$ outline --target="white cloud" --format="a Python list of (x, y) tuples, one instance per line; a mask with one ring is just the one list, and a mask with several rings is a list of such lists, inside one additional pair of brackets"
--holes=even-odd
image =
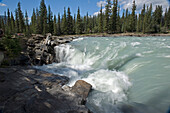
[[(100, 12), (99, 10), (97, 13), (96, 11), (93, 15), (97, 16)], [(105, 12), (106, 9), (104, 8), (103, 7), (102, 12)]]
[[(155, 10), (156, 5), (162, 5), (163, 9), (164, 10), (169, 7), (169, 5), (168, 0), (135, 0), (135, 2), (137, 6), (137, 11), (136, 9), (137, 12), (141, 11), (142, 7), (143, 9), (143, 5), (145, 2), (145, 6), (150, 6), (150, 5), (152, 2), (153, 10)], [(119, 3), (122, 7), (124, 9), (128, 8), (130, 10), (132, 8), (132, 4), (133, 0), (119, 0)]]
[(0, 3), (0, 6), (8, 6), (6, 4)]
[(103, 8), (106, 4), (106, 1), (99, 1), (98, 3), (97, 1), (97, 6), (100, 7), (101, 7), (102, 4)]
[[(152, 4), (153, 10), (155, 10), (157, 4), (158, 5), (162, 5), (163, 9), (164, 12), (166, 8), (169, 8), (169, 4), (168, 0), (135, 0), (135, 2), (137, 6), (136, 12), (137, 14), (140, 13), (141, 9), (142, 10), (144, 3), (145, 5), (145, 7), (150, 6), (151, 2)], [(118, 0), (120, 7), (122, 10), (128, 8), (130, 12), (132, 8), (132, 6), (133, 0)], [(98, 2), (97, 1), (97, 6), (100, 7), (101, 7), (101, 3), (103, 7), (107, 4), (106, 1), (106, 0)], [(92, 15), (97, 15), (101, 12), (97, 11), (99, 12), (96, 12)], [(103, 10), (104, 13), (105, 9), (105, 7)]]

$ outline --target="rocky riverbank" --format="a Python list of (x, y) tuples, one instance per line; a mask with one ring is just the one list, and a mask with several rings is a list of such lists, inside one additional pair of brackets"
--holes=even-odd
[(69, 80), (69, 78), (62, 76), (52, 74), (38, 70), (28, 67), (12, 67), (8, 68), (0, 68), (0, 112), (3, 113), (88, 113), (90, 112), (85, 106), (86, 99), (92, 87), (92, 86), (84, 81), (81, 80), (77, 81), (73, 87), (70, 87), (65, 85)]
[(23, 54), (27, 58), (23, 58), (17, 60), (17, 66), (12, 66), (5, 68), (0, 68), (0, 113), (90, 113), (89, 109), (85, 107), (86, 99), (92, 87), (89, 83), (81, 80), (77, 81), (73, 87), (66, 86), (70, 78), (64, 76), (56, 75), (42, 71), (36, 69), (28, 66), (20, 66), (21, 63), (34, 65), (38, 65), (49, 64), (55, 62), (57, 62), (55, 56), (55, 52), (54, 47), (60, 44), (67, 43), (71, 41), (76, 37), (59, 37), (51, 36), (51, 34), (47, 34), (46, 36), (36, 34), (31, 36), (26, 43), (27, 49)]
[(53, 36), (50, 34), (45, 35), (47, 36), (39, 35), (34, 35), (30, 38), (29, 39), (27, 43), (27, 54), (30, 60), (30, 63), (33, 65), (37, 65), (50, 64), (54, 62), (56, 62), (55, 53), (54, 47), (60, 44), (68, 43), (74, 39), (76, 37), (59, 37)]

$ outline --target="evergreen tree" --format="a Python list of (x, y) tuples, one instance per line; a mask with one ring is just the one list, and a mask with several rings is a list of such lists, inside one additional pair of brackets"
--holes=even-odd
[(60, 18), (60, 14), (58, 12), (58, 17), (57, 30), (57, 35), (61, 35), (61, 27), (60, 22), (61, 24)]
[(76, 25), (76, 34), (81, 34), (82, 32), (82, 21), (80, 15), (80, 10), (78, 6), (77, 18)]
[(40, 7), (39, 15), (39, 19), (40, 23), (39, 21), (40, 26), (39, 24), (40, 28), (38, 29), (40, 29), (40, 33), (45, 35), (47, 32), (47, 11), (46, 6), (44, 2), (44, 0), (41, 0)]
[(15, 32), (15, 22), (14, 17), (12, 11), (11, 14), (11, 34), (14, 34)]
[(17, 32), (18, 34), (19, 30), (19, 21), (18, 10), (16, 8), (15, 13), (15, 32)]
[(169, 6), (167, 17), (167, 24), (169, 31), (170, 29), (170, 18), (169, 20), (170, 16), (170, 8)]
[(19, 1), (18, 6), (18, 10), (17, 8), (19, 19), (19, 32), (22, 33), (25, 31), (25, 27), (23, 14), (21, 10), (21, 5)]
[(130, 18), (128, 9), (127, 7), (126, 12), (125, 25), (124, 33), (125, 32), (126, 32), (130, 29), (129, 24), (129, 16)]
[(103, 17), (102, 6), (101, 4), (100, 15), (99, 20), (100, 18), (99, 23), (99, 32), (102, 33), (103, 33)]
[(53, 15), (49, 4), (48, 9), (48, 23), (47, 21), (48, 25), (48, 33), (53, 33), (53, 24), (54, 26), (53, 22), (53, 18), (52, 14)]
[(36, 8), (36, 19), (35, 30), (37, 34), (42, 34), (42, 30), (41, 32), (42, 27), (40, 30), (40, 16), (38, 8)]
[(120, 11), (120, 7), (119, 5), (118, 12), (116, 22), (116, 29), (119, 34), (121, 31), (121, 27), (122, 25), (119, 13)]
[(64, 6), (64, 14), (62, 18), (62, 24), (61, 29), (63, 34), (66, 35), (67, 33), (67, 28), (68, 30), (67, 25), (67, 23), (66, 10)]
[(30, 36), (31, 32), (30, 33), (29, 23), (27, 11), (25, 13), (25, 23), (26, 27), (25, 34), (26, 36)]
[(123, 9), (123, 14), (121, 19), (122, 21), (122, 25), (121, 32), (125, 32), (125, 14)]
[(86, 18), (86, 32), (84, 32), (88, 34), (90, 30), (90, 26), (89, 23), (90, 25), (89, 20), (89, 16), (87, 11)]
[(111, 1), (109, 0), (107, 0), (107, 3), (105, 7), (106, 11), (105, 9), (105, 19), (104, 23), (105, 21), (104, 31), (107, 33), (109, 33), (110, 27), (110, 22), (109, 24), (110, 20), (110, 16), (111, 10), (110, 11), (111, 5)]
[(143, 8), (140, 15), (140, 23), (139, 26), (140, 24), (139, 28), (140, 26), (139, 31), (140, 32), (144, 31), (143, 30), (144, 21), (145, 13), (145, 5), (144, 3)]
[(76, 32), (76, 15), (74, 13), (73, 24), (73, 34), (77, 33)]
[(131, 17), (130, 20), (130, 31), (133, 32), (136, 30), (136, 17), (135, 13), (136, 7), (135, 0), (134, 0), (132, 6), (132, 13), (130, 17)]
[(33, 11), (31, 19), (31, 27), (32, 33), (36, 33), (36, 16), (35, 9), (33, 9)]
[(57, 22), (56, 17), (56, 15), (54, 15), (53, 27), (54, 31), (54, 35), (57, 35), (57, 25), (56, 20)]
[(118, 1), (117, 0), (113, 0), (113, 5), (111, 19), (111, 30), (114, 34), (115, 33), (117, 29), (116, 30), (117, 24), (116, 26), (117, 22), (119, 24), (117, 21), (117, 11), (118, 7), (117, 9)]
[(151, 3), (149, 8), (147, 5), (147, 11), (144, 18), (143, 29), (143, 33), (148, 33), (152, 32), (152, 27), (153, 29), (152, 23), (153, 25), (152, 16), (152, 5)]
[(6, 34), (9, 35), (11, 34), (11, 21), (10, 12), (8, 8), (7, 14), (7, 18), (8, 16), (7, 21)]
[(161, 30), (162, 14), (163, 13), (162, 9), (162, 6), (158, 6), (160, 5), (156, 6), (155, 12), (153, 14), (153, 22), (154, 26), (153, 24), (154, 28), (154, 32), (160, 32)]
[(73, 25), (72, 20), (73, 20), (71, 15), (70, 8), (68, 6), (67, 17), (67, 34), (71, 35), (72, 33), (73, 35)]

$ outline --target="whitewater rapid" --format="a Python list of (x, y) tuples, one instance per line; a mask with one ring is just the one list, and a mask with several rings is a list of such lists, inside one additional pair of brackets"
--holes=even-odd
[[(68, 85), (72, 87), (77, 80), (83, 80), (91, 84), (93, 88), (93, 90), (90, 94), (87, 100), (87, 106), (95, 113), (119, 113), (123, 112), (120, 107), (124, 103), (128, 103), (132, 101), (135, 102), (141, 102), (134, 100), (130, 93), (132, 92), (134, 93), (133, 87), (137, 84), (131, 76), (135, 74), (138, 76), (136, 73), (146, 65), (150, 65), (153, 61), (149, 59), (149, 57), (156, 54), (156, 57), (162, 57), (166, 59), (170, 58), (168, 53), (169, 49), (169, 42), (164, 42), (170, 39), (164, 38), (157, 39), (155, 38), (147, 38), (143, 37), (143, 38), (125, 37), (121, 38), (105, 37), (86, 37), (84, 38), (79, 38), (68, 44), (63, 44), (55, 47), (57, 63), (55, 63), (48, 65), (41, 66), (35, 68), (41, 69), (47, 71), (51, 73), (67, 76), (70, 78)], [(156, 50), (161, 49), (165, 49), (164, 53), (155, 53), (158, 51)], [(167, 64), (165, 64), (165, 68), (168, 68), (170, 62)], [(151, 39), (156, 45), (151, 45)], [(137, 107), (136, 103), (135, 105), (130, 105)], [(154, 46), (154, 49), (151, 47)]]

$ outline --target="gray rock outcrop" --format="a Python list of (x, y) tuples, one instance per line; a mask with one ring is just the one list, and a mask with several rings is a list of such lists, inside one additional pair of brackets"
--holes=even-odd
[(91, 112), (85, 107), (85, 101), (91, 88), (91, 85), (83, 81), (77, 81), (75, 85), (71, 87), (65, 85), (68, 82), (69, 78), (67, 77), (52, 74), (38, 70), (26, 67), (12, 67), (10, 68), (0, 68), (0, 112), (5, 113), (87, 113)]
[(45, 35), (47, 36), (39, 35), (34, 35), (28, 40), (27, 45), (28, 46), (27, 49), (27, 53), (30, 59), (31, 64), (33, 65), (37, 65), (50, 64), (56, 61), (55, 56), (55, 52), (54, 47), (60, 44), (68, 43), (68, 42), (72, 41), (74, 37), (66, 37), (68, 38), (60, 37), (53, 36), (50, 34)]

